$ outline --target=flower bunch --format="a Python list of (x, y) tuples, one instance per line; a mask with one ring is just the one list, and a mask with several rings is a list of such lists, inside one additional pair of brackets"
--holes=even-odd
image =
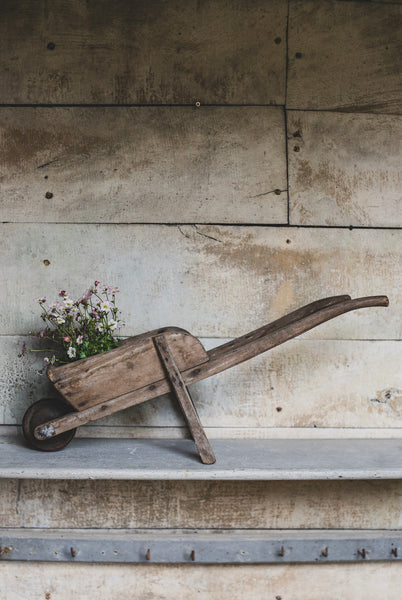
[[(125, 325), (119, 318), (120, 311), (116, 308), (115, 297), (119, 291), (117, 287), (102, 285), (99, 281), (95, 281), (93, 285), (77, 300), (73, 300), (65, 290), (60, 291), (58, 301), (49, 305), (45, 296), (37, 299), (42, 311), (41, 317), (47, 326), (38, 333), (30, 332), (42, 342), (47, 340), (54, 349), (38, 350), (52, 353), (44, 358), (45, 365), (67, 363), (104, 352), (118, 346), (119, 340), (115, 333)], [(25, 355), (26, 347), (24, 343), (21, 355)]]

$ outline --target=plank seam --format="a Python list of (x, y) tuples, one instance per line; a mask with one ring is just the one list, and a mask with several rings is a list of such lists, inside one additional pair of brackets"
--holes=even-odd
[(348, 3), (346, 2), (353, 3), (357, 3), (355, 2), (362, 3), (371, 4), (390, 5), (388, 6), (402, 5), (402, 2), (394, 2), (382, 0), (337, 0), (335, 1), (341, 2)]
[(386, 112), (378, 111), (363, 110), (363, 107), (357, 105), (355, 110), (350, 109), (346, 108), (315, 108), (317, 109), (309, 108), (305, 108), (287, 107), (288, 111), (298, 112), (315, 113), (328, 113), (347, 114), (351, 114), (355, 115), (357, 114), (379, 116), (379, 115), (392, 117), (401, 117), (402, 115), (401, 113)]
[[(33, 104), (0, 104), (0, 108), (181, 108), (191, 108), (195, 104), (84, 104), (80, 103), (72, 104), (47, 104), (43, 103)], [(363, 110), (363, 107), (357, 106), (355, 110), (338, 108), (320, 108), (316, 109), (288, 107), (284, 104), (253, 104), (249, 103), (245, 104), (210, 104), (204, 103), (202, 107), (221, 107), (229, 109), (233, 107), (235, 108), (262, 107), (285, 108), (290, 111), (301, 112), (328, 112), (350, 114), (379, 115), (401, 117), (401, 113), (394, 113), (379, 111), (370, 111)]]
[(290, 198), (289, 175), (289, 162), (288, 135), (288, 123), (286, 105), (287, 107), (288, 84), (289, 62), (289, 26), (290, 4), (290, 0), (288, 0), (287, 7), (286, 30), (286, 51), (285, 62), (285, 100), (284, 115), (285, 137), (285, 150), (286, 170), (287, 192), (287, 224), (290, 225)]
[(173, 223), (136, 221), (130, 222), (108, 222), (81, 221), (77, 222), (65, 221), (1, 221), (0, 225), (71, 225), (80, 226), (84, 225), (105, 226), (144, 226), (179, 227), (187, 225), (200, 226), (235, 227), (277, 228), (304, 229), (319, 229), (352, 230), (389, 231), (402, 231), (402, 226), (390, 226), (334, 225), (295, 224), (281, 223), (248, 223), (226, 222), (171, 222)]

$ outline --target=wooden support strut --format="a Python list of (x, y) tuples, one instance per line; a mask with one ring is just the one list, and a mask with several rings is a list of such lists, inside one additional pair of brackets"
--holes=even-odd
[(200, 421), (196, 410), (184, 381), (174, 359), (164, 335), (153, 337), (153, 342), (166, 372), (167, 378), (171, 386), (172, 391), (176, 397), (182, 410), (194, 441), (200, 455), (201, 461), (205, 464), (212, 464), (216, 462), (216, 458)]

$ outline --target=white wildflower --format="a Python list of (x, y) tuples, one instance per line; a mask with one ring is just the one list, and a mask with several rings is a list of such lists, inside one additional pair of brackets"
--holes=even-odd
[(102, 312), (108, 312), (110, 309), (110, 303), (106, 300), (99, 303), (99, 310)]
[(58, 304), (54, 303), (49, 306), (49, 315), (52, 316), (56, 316), (57, 314), (57, 305)]
[(71, 298), (67, 297), (65, 298), (64, 299), (64, 306), (67, 308), (72, 308), (74, 306), (74, 302)]
[(83, 337), (84, 336), (81, 335), (77, 336), (76, 341), (77, 345), (82, 345), (83, 341)]
[(108, 328), (112, 331), (116, 330), (118, 327), (118, 323), (113, 319), (112, 319), (108, 321)]
[(65, 319), (63, 317), (59, 316), (56, 317), (56, 321), (58, 324), (62, 324), (65, 323)]
[(76, 348), (72, 346), (70, 346), (67, 351), (67, 354), (69, 358), (75, 358), (76, 356)]

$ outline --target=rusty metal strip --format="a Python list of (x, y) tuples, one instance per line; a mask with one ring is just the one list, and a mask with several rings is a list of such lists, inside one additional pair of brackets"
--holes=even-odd
[(160, 530), (106, 530), (5, 529), (0, 531), (0, 561), (32, 561), (98, 563), (168, 563), (172, 564), (185, 563), (219, 564), (226, 563), (319, 563), (345, 562), (402, 561), (402, 531), (398, 530), (177, 530), (170, 529)]

